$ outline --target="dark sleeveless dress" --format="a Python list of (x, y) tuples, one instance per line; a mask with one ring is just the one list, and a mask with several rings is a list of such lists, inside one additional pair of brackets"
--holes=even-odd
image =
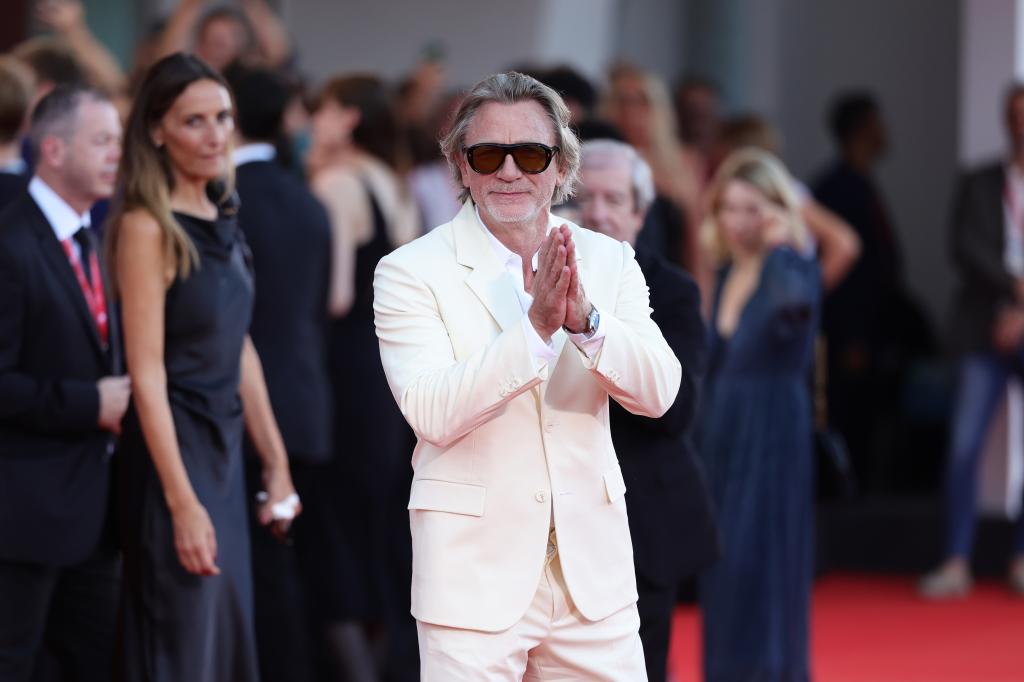
[(390, 391), (382, 367), (373, 316), (373, 274), (379, 260), (393, 250), (382, 211), (367, 188), (373, 219), (373, 237), (355, 251), (355, 299), (348, 315), (330, 322), (328, 353), (335, 404), (335, 456), (328, 466), (335, 494), (331, 501), (335, 537), (329, 545), (330, 559), (324, 566), (332, 573), (325, 578), (325, 599), (321, 605), (328, 621), (381, 621), (389, 611), (389, 601), (401, 597), (394, 594), (396, 581), (404, 590), (404, 611), (408, 612), (409, 581), (392, 577), (406, 562), (393, 554), (410, 544), (406, 506), (411, 476), (412, 435)]
[[(808, 625), (813, 564), (812, 415), (808, 376), (819, 310), (820, 284), (818, 264), (782, 247), (766, 256), (758, 286), (743, 308), (735, 333), (727, 340), (719, 335), (716, 323), (709, 324), (709, 365), (698, 427), (699, 452), (707, 467), (712, 498), (717, 510), (722, 551), (720, 560), (701, 577), (700, 598), (704, 627), (704, 665), (706, 682), (808, 682)], [(724, 272), (717, 287), (711, 320), (717, 321)]]
[(152, 682), (246, 682), (258, 679), (253, 618), (249, 533), (242, 454), (243, 416), (239, 391), (241, 350), (250, 322), (253, 293), (248, 251), (234, 218), (223, 216), (214, 221), (174, 214), (197, 248), (201, 263), (187, 279), (176, 278), (166, 293), (164, 357), (169, 401), (182, 459), (197, 497), (209, 515), (216, 532), (218, 576), (202, 577), (187, 572), (180, 563), (175, 549), (173, 524), (133, 406), (124, 420), (121, 452), (125, 567), (119, 664), (124, 680)]

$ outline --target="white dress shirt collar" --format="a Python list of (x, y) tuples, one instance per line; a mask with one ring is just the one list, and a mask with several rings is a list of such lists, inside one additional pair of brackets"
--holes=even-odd
[(0, 172), (16, 175), (23, 175), (27, 169), (27, 165), (23, 159), (19, 157), (16, 157), (1, 165), (0, 166)]
[(273, 161), (276, 157), (276, 150), (272, 144), (263, 142), (243, 144), (233, 151), (233, 160), (236, 167), (251, 162), (266, 162)]
[[(532, 295), (525, 291), (525, 287), (521, 256), (508, 249), (487, 227), (480, 217), (478, 206), (474, 208), (478, 222), (490, 240), (495, 254), (506, 271), (513, 279), (516, 284), (516, 293), (523, 315), (521, 322), (531, 353), (538, 363), (542, 364), (554, 361), (557, 356), (557, 349), (552, 341), (545, 342), (540, 337), (528, 318), (528, 312), (533, 300)], [(584, 334), (568, 334), (568, 338), (588, 357), (594, 358), (602, 347), (605, 334), (604, 327), (600, 323), (591, 337)], [(537, 270), (539, 249), (532, 256), (532, 269)], [(549, 223), (548, 233), (555, 227)]]
[(41, 210), (54, 232), (59, 242), (74, 236), (81, 227), (87, 227), (91, 225), (90, 215), (88, 211), (80, 215), (76, 213), (72, 207), (48, 185), (37, 176), (33, 176), (28, 187), (28, 191)]
[[(475, 212), (478, 222), (491, 242), (493, 250), (505, 269), (512, 274), (517, 275), (517, 281), (521, 288), (525, 288), (522, 270), (522, 259), (520, 255), (513, 252), (498, 239), (487, 227), (480, 216), (479, 207), (474, 207)], [(532, 268), (535, 272), (537, 270), (539, 250), (533, 254), (532, 261)], [(549, 224), (548, 233), (553, 228)]]

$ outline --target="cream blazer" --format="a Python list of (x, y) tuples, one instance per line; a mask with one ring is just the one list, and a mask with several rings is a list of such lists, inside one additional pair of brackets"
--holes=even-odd
[(518, 621), (531, 603), (543, 571), (549, 528), (553, 516), (564, 579), (581, 615), (597, 621), (637, 601), (623, 479), (609, 432), (609, 396), (633, 413), (657, 418), (671, 406), (679, 387), (682, 367), (650, 316), (647, 287), (629, 246), (551, 216), (550, 225), (568, 224), (574, 236), (581, 282), (600, 314), (605, 336), (600, 352), (590, 360), (560, 331), (552, 338), (559, 355), (553, 365), (536, 359), (529, 351), (514, 281), (499, 261), (468, 200), (454, 219), (380, 260), (374, 276), (374, 311), (383, 367), (396, 401), (419, 439), (412, 457), (414, 475), (409, 502), (413, 550), (412, 615), (420, 621), (457, 628), (499, 632)]

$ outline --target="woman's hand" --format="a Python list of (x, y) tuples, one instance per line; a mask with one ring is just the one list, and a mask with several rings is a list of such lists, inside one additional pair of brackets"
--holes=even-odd
[(220, 569), (216, 566), (217, 546), (214, 527), (205, 508), (196, 500), (171, 513), (175, 537), (175, 547), (182, 566), (191, 573), (202, 576), (220, 575)]
[(272, 534), (279, 540), (284, 541), (293, 519), (302, 512), (301, 502), (297, 502), (294, 508), (294, 515), (290, 518), (275, 518), (273, 512), (274, 505), (286, 501), (290, 496), (297, 495), (287, 466), (276, 466), (263, 469), (263, 476), (264, 488), (267, 494), (266, 499), (260, 505), (258, 509), (258, 517), (261, 524), (269, 527)]
[(43, 0), (37, 4), (36, 14), (39, 21), (57, 33), (64, 34), (71, 32), (85, 24), (85, 12), (80, 0)]
[(762, 237), (766, 249), (770, 250), (783, 246), (795, 246), (793, 236), (787, 216), (783, 210), (774, 206), (768, 206), (763, 218)]

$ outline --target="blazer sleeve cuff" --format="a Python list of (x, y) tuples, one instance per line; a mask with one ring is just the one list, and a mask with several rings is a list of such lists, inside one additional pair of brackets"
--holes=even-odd
[(98, 428), (100, 409), (100, 401), (99, 392), (96, 384), (88, 381), (67, 380), (61, 383), (59, 390), (62, 394), (66, 424), (68, 429), (85, 431)]

